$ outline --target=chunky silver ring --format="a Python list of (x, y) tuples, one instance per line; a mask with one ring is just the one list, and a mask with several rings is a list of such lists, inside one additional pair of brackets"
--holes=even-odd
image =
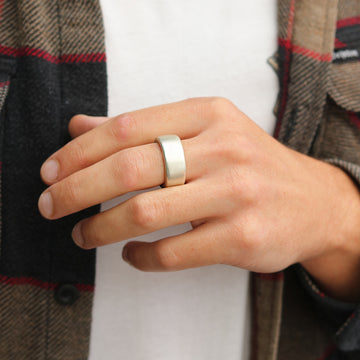
[(186, 168), (184, 152), (182, 144), (180, 138), (176, 135), (164, 135), (156, 138), (154, 142), (157, 142), (160, 146), (162, 152), (165, 168), (165, 180), (162, 186), (165, 187), (180, 185), (184, 185), (186, 178)]

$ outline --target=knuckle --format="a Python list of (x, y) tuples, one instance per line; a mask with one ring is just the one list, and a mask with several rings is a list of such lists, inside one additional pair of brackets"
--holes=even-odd
[(80, 188), (81, 186), (79, 180), (77, 176), (71, 176), (71, 178), (70, 178), (65, 182), (60, 195), (61, 198), (67, 206), (74, 206), (74, 204), (78, 204), (80, 200)]
[(156, 229), (156, 225), (160, 216), (160, 211), (158, 205), (147, 200), (145, 200), (143, 196), (139, 195), (137, 197), (133, 198), (129, 204), (130, 207), (129, 211), (131, 215), (132, 221), (135, 225), (148, 232), (154, 231)]
[(155, 260), (157, 264), (161, 269), (166, 270), (173, 270), (178, 268), (180, 263), (180, 259), (179, 257), (166, 242), (162, 241), (160, 241), (154, 244), (154, 254)]
[(257, 147), (251, 139), (250, 137), (244, 135), (238, 134), (235, 136), (236, 146), (237, 146), (239, 150), (238, 151), (239, 156), (242, 163), (249, 163), (255, 161), (257, 157)]
[(242, 230), (242, 236), (241, 247), (245, 249), (248, 253), (257, 253), (262, 252), (262, 248), (266, 245), (267, 239), (266, 233), (266, 229), (260, 221), (258, 217), (253, 216), (248, 219)]
[(247, 257), (251, 257), (255, 254), (260, 253), (266, 242), (266, 230), (263, 225), (257, 217), (252, 215), (247, 214), (242, 217), (241, 221), (234, 221), (232, 228), (232, 235), (230, 238), (230, 248), (236, 249), (235, 254), (239, 253), (246, 254)]
[(114, 174), (115, 178), (119, 180), (124, 189), (130, 191), (138, 188), (138, 186), (142, 179), (141, 178), (142, 169), (144, 168), (145, 160), (144, 155), (142, 151), (135, 151), (130, 149), (122, 151), (119, 156), (115, 158), (115, 163), (113, 167)]
[(210, 97), (209, 100), (208, 105), (207, 105), (210, 110), (211, 114), (211, 117), (215, 120), (223, 120), (224, 118), (228, 118), (229, 116), (233, 117), (234, 110), (237, 109), (233, 103), (228, 99), (223, 97)]
[(80, 141), (74, 140), (71, 145), (70, 150), (70, 157), (71, 161), (75, 163), (80, 165), (81, 169), (82, 168), (86, 167), (89, 163), (88, 159), (86, 155), (86, 152), (83, 146)]
[(234, 132), (227, 131), (223, 131), (217, 135), (213, 142), (211, 152), (212, 150), (212, 155), (223, 159), (227, 159), (237, 163), (247, 163), (252, 161), (255, 159), (257, 150), (256, 146), (250, 138), (250, 137), (245, 134)]
[(237, 148), (234, 143), (231, 135), (232, 134), (227, 131), (222, 131), (224, 132), (218, 133), (216, 137), (212, 143), (212, 145), (209, 150), (213, 153), (209, 154), (218, 158), (225, 159), (233, 158), (235, 153), (237, 152)]
[(228, 99), (224, 97), (214, 96), (215, 97), (210, 97), (208, 98), (211, 106), (215, 109), (223, 109), (229, 106), (233, 106), (233, 103)]
[(136, 123), (135, 119), (133, 115), (129, 113), (125, 113), (118, 116), (112, 119), (112, 123), (110, 127), (111, 134), (115, 139), (118, 142), (122, 142), (128, 140), (132, 135), (134, 131)]

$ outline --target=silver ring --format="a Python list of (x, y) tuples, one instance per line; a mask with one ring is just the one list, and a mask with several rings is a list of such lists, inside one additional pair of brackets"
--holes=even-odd
[(160, 146), (163, 156), (164, 163), (165, 167), (165, 180), (162, 186), (165, 187), (180, 185), (184, 185), (186, 178), (186, 168), (184, 152), (182, 144), (180, 138), (176, 135), (164, 135), (156, 138), (155, 140)]

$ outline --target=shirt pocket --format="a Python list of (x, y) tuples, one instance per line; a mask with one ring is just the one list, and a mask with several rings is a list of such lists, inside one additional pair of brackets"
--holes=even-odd
[(329, 95), (335, 103), (344, 109), (351, 112), (356, 113), (360, 112), (360, 60), (354, 62), (340, 63), (332, 63), (330, 71), (329, 91)]
[(342, 19), (337, 22), (337, 26), (333, 57), (330, 71), (329, 92), (330, 97), (340, 106), (348, 111), (355, 112), (360, 112), (360, 16), (353, 17)]
[[(328, 103), (325, 110), (324, 119), (319, 129), (317, 137), (314, 142), (313, 153), (315, 157), (335, 163), (352, 164), (351, 166), (360, 166), (360, 16), (338, 20), (333, 58), (329, 71), (329, 80), (327, 85)], [(360, 168), (355, 171), (360, 171)]]

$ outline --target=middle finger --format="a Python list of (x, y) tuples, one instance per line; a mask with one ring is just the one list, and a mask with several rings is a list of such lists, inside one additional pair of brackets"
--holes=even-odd
[[(79, 171), (56, 183), (43, 192), (39, 200), (39, 209), (42, 215), (49, 219), (56, 219), (84, 209), (89, 207), (114, 198), (123, 194), (134, 191), (153, 187), (164, 183), (164, 164), (161, 151), (157, 143), (150, 144), (126, 149), (114, 154), (99, 162)], [(201, 148), (197, 143), (195, 139), (182, 140), (184, 149), (187, 172), (187, 182), (199, 176), (204, 161), (201, 156)], [(190, 153), (191, 157), (186, 156)]]

